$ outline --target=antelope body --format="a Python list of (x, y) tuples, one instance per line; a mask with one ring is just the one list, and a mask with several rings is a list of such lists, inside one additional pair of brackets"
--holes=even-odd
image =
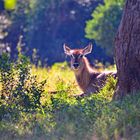
[(115, 77), (116, 77), (116, 72), (103, 72), (101, 73), (94, 70), (90, 65), (88, 59), (84, 56), (86, 55), (90, 53), (91, 53), (92, 49), (92, 45), (90, 43), (88, 46), (83, 49), (70, 49), (68, 46), (64, 45), (64, 50), (65, 54), (69, 55), (71, 58), (71, 67), (73, 70), (75, 74), (76, 79), (79, 86), (84, 93), (84, 94), (88, 95), (89, 94), (98, 92), (104, 85), (108, 76), (111, 75)]

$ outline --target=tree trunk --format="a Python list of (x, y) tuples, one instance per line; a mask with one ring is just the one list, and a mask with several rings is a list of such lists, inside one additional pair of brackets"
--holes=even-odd
[(124, 8), (124, 12), (122, 18), (115, 40), (115, 50), (116, 62), (118, 74), (118, 81), (116, 91), (114, 96), (115, 98), (119, 98), (124, 96), (128, 94), (132, 94), (137, 92), (140, 91), (140, 0), (127, 0)]

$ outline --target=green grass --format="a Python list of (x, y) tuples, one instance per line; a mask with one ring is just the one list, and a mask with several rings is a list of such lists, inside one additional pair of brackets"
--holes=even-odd
[[(43, 68), (37, 67), (37, 68), (33, 66), (32, 65), (31, 73), (32, 75), (36, 75), (37, 76), (37, 80), (41, 82), (43, 80), (47, 79), (47, 83), (45, 87), (45, 91), (52, 92), (50, 91), (64, 90), (61, 88), (68, 88), (68, 87), (74, 92), (79, 92), (81, 91), (78, 86), (76, 82), (74, 74), (68, 66), (66, 62), (62, 63), (58, 63), (54, 64), (51, 68)], [(60, 87), (58, 86), (63, 86), (60, 84), (63, 84), (64, 87)]]
[[(66, 63), (60, 64), (58, 63), (49, 68), (37, 68), (32, 65), (31, 72), (31, 76), (37, 75), (36, 80), (39, 83), (44, 80), (48, 80), (47, 81), (41, 94), (41, 105), (35, 108), (32, 108), (27, 111), (22, 108), (15, 107), (16, 102), (10, 102), (10, 107), (8, 103), (0, 99), (0, 139), (3, 140), (53, 140), (96, 140), (94, 139), (108, 140), (112, 139), (116, 140), (123, 139), (129, 140), (136, 139), (136, 140), (140, 138), (140, 108), (140, 95), (138, 94), (134, 96), (128, 96), (122, 100), (114, 101), (112, 99), (113, 93), (115, 89), (116, 81), (113, 77), (109, 77), (105, 86), (98, 94), (93, 94), (87, 97), (82, 98), (78, 98), (70, 95), (76, 94), (81, 92), (76, 83), (74, 75), (72, 71), (68, 67)], [(50, 91), (56, 91), (56, 94), (51, 94)], [(28, 90), (25, 90), (25, 94)], [(27, 83), (30, 84), (28, 80)], [(36, 83), (37, 87), (39, 85)]]

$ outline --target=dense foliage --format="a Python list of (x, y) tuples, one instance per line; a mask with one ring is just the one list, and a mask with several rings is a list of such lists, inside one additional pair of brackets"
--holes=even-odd
[[(139, 94), (134, 96), (128, 96), (121, 100), (116, 101), (112, 100), (117, 80), (112, 77), (108, 77), (106, 85), (101, 90), (98, 94), (94, 94), (84, 97), (75, 96), (75, 94), (82, 93), (75, 81), (74, 75), (66, 62), (62, 63), (56, 63), (49, 67), (45, 68), (39, 67), (41, 65), (37, 53), (40, 53), (43, 60), (48, 56), (48, 63), (51, 59), (51, 63), (64, 57), (62, 54), (62, 43), (65, 42), (74, 45), (80, 45), (79, 40), (82, 42), (88, 42), (84, 37), (84, 32), (83, 32), (85, 20), (89, 18), (89, 13), (97, 6), (99, 1), (69, 0), (62, 0), (11, 0), (15, 3), (8, 3), (4, 6), (8, 10), (8, 15), (0, 15), (0, 25), (0, 75), (0, 140), (13, 140), (17, 139), (24, 140), (38, 140), (42, 139), (55, 140), (73, 140), (106, 139), (104, 140), (113, 139), (140, 139), (140, 134), (139, 130), (140, 126), (140, 99)], [(118, 27), (118, 21), (115, 23), (116, 17), (120, 17), (120, 13), (122, 4), (121, 0), (115, 1), (105, 0), (105, 4), (100, 6), (95, 10), (97, 21), (102, 28), (100, 29), (107, 29), (115, 30), (114, 25)], [(30, 63), (30, 59), (22, 54), (27, 53), (31, 53), (33, 50), (32, 60), (38, 67)], [(9, 46), (11, 44), (13, 54), (17, 53), (18, 55), (11, 60), (11, 56), (5, 52), (10, 51)], [(115, 34), (112, 31), (108, 37), (110, 38)], [(101, 55), (101, 50), (97, 51), (95, 46), (95, 50)], [(108, 17), (111, 13), (114, 18)], [(104, 17), (112, 22), (105, 21)], [(103, 30), (102, 33), (109, 35)], [(97, 29), (96, 35), (99, 33)], [(10, 44), (5, 43), (10, 41)], [(1, 6), (0, 10), (4, 8)], [(100, 13), (98, 17), (97, 13)]]
[[(73, 0), (73, 1), (68, 0), (66, 1), (61, 0), (56, 1), (44, 0), (39, 1), (35, 0), (27, 1), (21, 1), (19, 0), (15, 9), (11, 14), (12, 19), (13, 23), (9, 31), (9, 35), (7, 39), (8, 41), (9, 39), (12, 44), (12, 50), (15, 50), (15, 48), (18, 38), (18, 36), (22, 34), (24, 37), (24, 41), (26, 44), (25, 49), (28, 53), (30, 56), (33, 50), (35, 47), (41, 60), (45, 62), (46, 63), (50, 64), (56, 61), (60, 61), (64, 60), (64, 56), (62, 53), (62, 47), (63, 43), (68, 43), (73, 42), (72, 46), (78, 45), (77, 41), (82, 42), (87, 42), (87, 40), (81, 41), (81, 40), (84, 36), (84, 22), (86, 18), (88, 18), (89, 14), (88, 14), (91, 10), (91, 8), (89, 8), (88, 4), (82, 5), (84, 2), (82, 4), (77, 1)], [(81, 11), (85, 16), (81, 15)], [(93, 2), (97, 5), (97, 2)], [(78, 30), (79, 34), (76, 34)], [(15, 51), (12, 52), (15, 53)], [(83, 8), (85, 7), (86, 9)], [(81, 45), (80, 43), (79, 46)]]
[[(102, 3), (102, 0), (98, 1), (94, 0), (87, 1), (79, 0), (67, 0), (65, 1), (61, 0), (57, 1), (43, 0), (39, 1), (35, 0), (27, 1), (29, 0), (17, 0), (17, 3), (15, 9), (11, 11), (8, 11), (9, 15), (9, 19), (13, 22), (8, 30), (8, 35), (6, 39), (7, 42), (10, 42), (12, 58), (17, 54), (16, 47), (17, 42), (20, 35), (23, 35), (23, 39), (25, 44), (24, 49), (27, 55), (31, 56), (34, 49), (36, 52), (38, 60), (39, 59), (45, 64), (49, 65), (55, 62), (63, 61), (65, 60), (65, 56), (63, 52), (63, 44), (65, 43), (74, 48), (81, 47), (85, 47), (90, 41), (84, 37), (85, 33), (84, 29), (86, 20), (90, 19), (91, 12), (97, 7), (99, 3)], [(107, 56), (103, 50), (98, 46), (94, 45), (94, 53), (90, 57), (93, 61), (93, 59), (97, 59), (104, 62), (106, 61), (113, 62), (113, 59)], [(94, 44), (94, 40), (91, 42)]]
[[(56, 140), (60, 139), (75, 140), (81, 139), (85, 140), (94, 139), (137, 139), (140, 137), (139, 128), (140, 127), (139, 118), (140, 111), (139, 110), (139, 104), (140, 100), (139, 95), (133, 96), (134, 97), (128, 96), (122, 100), (116, 101), (112, 101), (112, 97), (115, 89), (116, 81), (113, 77), (109, 77), (105, 86), (98, 94), (94, 94), (87, 97), (82, 98), (77, 96), (71, 96), (74, 94), (80, 92), (75, 84), (74, 76), (68, 67), (66, 63), (56, 64), (50, 68), (47, 69), (31, 67), (28, 59), (19, 52), (19, 57), (16, 63), (10, 62), (10, 61), (7, 55), (3, 55), (0, 64), (0, 93), (1, 97), (0, 102), (0, 136), (2, 140), (15, 139), (43, 139)], [(47, 79), (47, 83), (43, 80)], [(54, 93), (49, 91), (55, 91), (55, 95)]]
[(38, 82), (37, 81), (35, 76), (31, 76), (29, 72), (29, 62), (27, 58), (20, 54), (16, 64), (10, 63), (9, 57), (7, 55), (3, 54), (0, 61), (0, 69), (1, 87), (1, 118), (3, 115), (4, 117), (7, 112), (7, 111), (12, 114), (12, 113), (18, 109), (22, 111), (27, 111), (31, 109), (37, 109), (35, 108), (39, 107), (40, 103), (41, 94), (43, 94), (44, 90), (43, 91), (43, 86), (45, 83), (45, 81), (40, 83)]
[(113, 55), (114, 41), (115, 35), (117, 31), (121, 18), (123, 9), (124, 1), (125, 0), (105, 0), (103, 5), (100, 4), (93, 12), (92, 15), (92, 19), (88, 21), (85, 29), (86, 33), (86, 37), (90, 39), (95, 39), (98, 45), (99, 45), (103, 48), (104, 48), (108, 55), (112, 57)]

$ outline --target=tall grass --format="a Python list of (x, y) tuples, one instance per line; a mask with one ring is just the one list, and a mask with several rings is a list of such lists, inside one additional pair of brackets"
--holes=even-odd
[(140, 134), (139, 130), (140, 126), (140, 102), (139, 93), (135, 96), (129, 96), (123, 99), (124, 100), (113, 101), (112, 98), (115, 89), (116, 81), (113, 77), (109, 77), (106, 84), (102, 90), (97, 94), (93, 94), (87, 97), (79, 97), (71, 96), (81, 92), (76, 83), (75, 78), (72, 71), (68, 67), (67, 63), (58, 63), (49, 68), (43, 68), (32, 66), (29, 62), (27, 58), (21, 55), (17, 62), (15, 63), (10, 62), (8, 58), (5, 55), (2, 62), (1, 60), (0, 71), (1, 76), (0, 79), (1, 86), (0, 113), (0, 140), (19, 140), (17, 139), (25, 140), (93, 140), (97, 139), (106, 140), (113, 139), (117, 140), (124, 139), (140, 139)]

